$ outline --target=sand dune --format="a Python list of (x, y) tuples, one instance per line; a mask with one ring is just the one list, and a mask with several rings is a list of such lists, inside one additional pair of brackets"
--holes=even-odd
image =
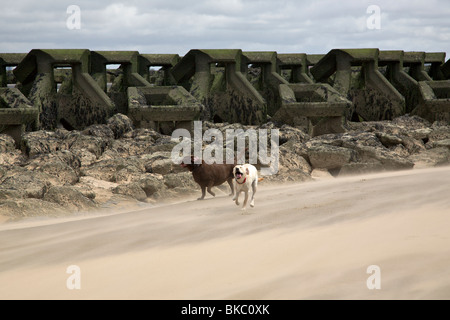
[[(450, 299), (450, 168), (446, 167), (325, 180), (298, 184), (268, 185), (261, 182), (256, 198), (256, 207), (243, 212), (226, 195), (197, 202), (194, 196), (173, 203), (147, 207), (127, 212), (59, 219), (34, 220), (0, 224), (0, 299), (375, 299)], [(65, 273), (71, 264), (79, 267), (81, 289), (68, 290), (66, 283), (71, 274)], [(366, 270), (371, 265), (379, 266), (381, 289), (367, 289), (367, 279), (372, 276)]]

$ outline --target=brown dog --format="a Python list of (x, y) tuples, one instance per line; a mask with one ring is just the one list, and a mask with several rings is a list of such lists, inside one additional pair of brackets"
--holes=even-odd
[(205, 196), (205, 189), (213, 196), (216, 194), (210, 189), (214, 186), (218, 186), (224, 183), (224, 182), (228, 182), (231, 189), (231, 194), (229, 195), (234, 195), (233, 177), (233, 169), (236, 164), (207, 164), (203, 159), (201, 164), (194, 164), (194, 156), (190, 156), (192, 157), (187, 157), (182, 161), (181, 166), (189, 169), (192, 174), (194, 179), (200, 186), (202, 190), (202, 196), (197, 200), (203, 200)]

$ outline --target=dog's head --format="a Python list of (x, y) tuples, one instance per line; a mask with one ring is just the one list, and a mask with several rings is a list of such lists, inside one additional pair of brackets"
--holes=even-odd
[(193, 171), (196, 168), (202, 165), (200, 164), (202, 163), (198, 164), (194, 162), (198, 162), (198, 158), (194, 156), (186, 156), (186, 158), (185, 156), (180, 164), (180, 166), (184, 168), (188, 168), (189, 171)]
[(245, 177), (249, 174), (249, 170), (243, 166), (242, 165), (238, 165), (233, 168), (233, 175), (237, 181), (238, 180), (245, 179)]

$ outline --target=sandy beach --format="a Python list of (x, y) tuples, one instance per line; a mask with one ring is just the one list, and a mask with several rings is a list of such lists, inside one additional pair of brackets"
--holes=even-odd
[[(225, 193), (198, 202), (194, 195), (168, 203), (126, 210), (62, 218), (44, 218), (0, 223), (0, 299), (318, 299), (450, 299), (450, 166), (321, 180), (311, 182), (271, 185), (260, 182), (254, 207), (242, 212)], [(80, 289), (69, 289), (67, 267), (78, 266)], [(368, 289), (368, 280), (373, 274), (367, 272), (368, 266), (378, 266), (380, 289)]]

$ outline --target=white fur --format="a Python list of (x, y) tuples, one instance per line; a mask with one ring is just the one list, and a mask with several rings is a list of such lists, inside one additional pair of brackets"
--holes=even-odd
[[(243, 205), (241, 210), (245, 210), (247, 205), (248, 195), (250, 188), (252, 189), (252, 197), (250, 202), (250, 206), (254, 208), (254, 197), (256, 192), (258, 181), (258, 175), (256, 167), (250, 164), (244, 164), (242, 165), (238, 165), (233, 168), (234, 183), (235, 189), (235, 195), (232, 200), (235, 201), (236, 205), (239, 205), (239, 196), (241, 192), (244, 192), (245, 196)], [(240, 171), (244, 175), (240, 178), (236, 179), (236, 171)]]

